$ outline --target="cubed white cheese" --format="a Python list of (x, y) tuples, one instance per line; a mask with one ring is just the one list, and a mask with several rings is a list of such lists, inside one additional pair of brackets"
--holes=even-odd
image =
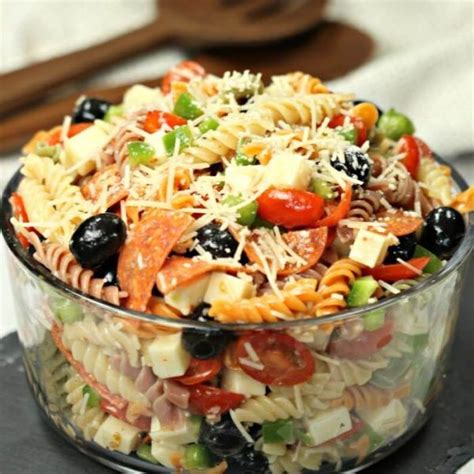
[(377, 409), (362, 409), (356, 410), (358, 415), (377, 433), (382, 436), (385, 436), (398, 433), (402, 430), (406, 423), (407, 411), (401, 401), (397, 399), (393, 399), (388, 405)]
[(200, 419), (196, 417), (188, 417), (184, 426), (180, 429), (167, 430), (162, 427), (157, 417), (152, 417), (150, 435), (153, 441), (174, 444), (185, 444), (197, 442), (199, 435)]
[(230, 165), (226, 168), (225, 175), (225, 181), (230, 187), (233, 194), (242, 194), (247, 195), (255, 189), (262, 179), (264, 174), (264, 166), (259, 165), (245, 166)]
[(233, 392), (243, 394), (247, 396), (252, 396), (265, 395), (266, 391), (266, 386), (260, 382), (250, 377), (243, 372), (229, 369), (224, 369), (222, 383), (222, 387), (227, 390)]
[(398, 310), (395, 319), (394, 317), (396, 331), (399, 332), (410, 335), (415, 335), (430, 333), (430, 318), (427, 307), (423, 309), (416, 309), (405, 307), (405, 305), (401, 305)]
[(181, 286), (166, 294), (164, 298), (166, 303), (179, 310), (182, 314), (186, 315), (192, 312), (193, 309), (202, 302), (210, 280), (210, 275), (206, 275), (191, 283), (185, 286)]
[(273, 156), (265, 171), (265, 181), (271, 186), (282, 189), (285, 188), (292, 188), (305, 190), (308, 186), (311, 178), (311, 167), (308, 160), (302, 156), (286, 151), (284, 151)]
[(133, 426), (110, 415), (103, 424), (99, 428), (94, 437), (94, 441), (102, 447), (123, 453), (128, 454), (137, 448), (140, 438), (140, 430)]
[(143, 346), (144, 356), (144, 360), (146, 364), (151, 366), (154, 373), (161, 378), (167, 378), (180, 376), (185, 373), (189, 365), (191, 357), (183, 348), (181, 333), (158, 335), (151, 342)]
[(385, 258), (388, 248), (391, 244), (391, 237), (363, 229), (358, 232), (349, 254), (349, 258), (357, 262), (372, 268), (382, 263)]
[(88, 128), (68, 139), (65, 143), (65, 151), (64, 166), (68, 168), (80, 163), (84, 163), (75, 171), (79, 174), (83, 176), (95, 169), (96, 163), (96, 158), (108, 141), (110, 137), (105, 128), (98, 124), (94, 124)]
[(124, 94), (123, 105), (124, 113), (127, 114), (141, 108), (146, 105), (159, 104), (163, 103), (163, 96), (161, 90), (157, 88), (152, 88), (139, 84), (137, 84), (128, 89)]
[(161, 442), (152, 441), (151, 449), (151, 453), (154, 458), (160, 463), (167, 467), (175, 469), (181, 467), (183, 463), (184, 453), (185, 450), (183, 446), (173, 444), (169, 444)]
[(338, 408), (326, 410), (319, 413), (312, 419), (307, 420), (307, 429), (313, 440), (315, 445), (319, 445), (348, 431), (352, 428), (352, 424), (349, 411), (344, 407), (338, 407)]
[(250, 280), (237, 277), (221, 272), (212, 272), (207, 289), (207, 290), (204, 296), (204, 302), (211, 304), (214, 300), (221, 299), (230, 302), (235, 302), (239, 300), (253, 297), (255, 290), (254, 286)]

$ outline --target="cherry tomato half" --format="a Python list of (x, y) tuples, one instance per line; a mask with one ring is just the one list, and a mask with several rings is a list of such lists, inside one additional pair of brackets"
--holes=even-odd
[(390, 320), (386, 320), (384, 326), (375, 331), (365, 331), (356, 338), (351, 340), (343, 339), (338, 339), (331, 342), (329, 346), (329, 353), (335, 356), (348, 359), (354, 359), (365, 358), (377, 352), (392, 340), (394, 329), (394, 323)]
[(322, 226), (333, 227), (337, 225), (339, 221), (346, 217), (350, 209), (352, 198), (352, 188), (350, 184), (348, 184), (343, 195), (341, 197), (339, 204), (334, 208), (332, 212), (317, 222), (317, 226)]
[[(364, 269), (364, 274), (371, 275), (377, 280), (382, 280), (386, 282), (395, 282), (401, 279), (408, 279), (415, 278), (420, 275), (401, 263), (397, 264), (381, 265), (371, 269), (371, 268)], [(419, 270), (423, 270), (430, 260), (430, 257), (420, 257), (411, 259), (407, 263), (411, 266)]]
[(127, 406), (123, 407), (119, 407), (108, 400), (101, 399), (100, 404), (100, 409), (105, 412), (129, 424), (131, 424), (140, 430), (143, 431), (149, 432), (151, 428), (151, 417), (139, 416), (134, 420), (130, 420), (127, 416)]
[(215, 415), (224, 413), (238, 406), (245, 398), (245, 396), (241, 394), (227, 391), (216, 387), (202, 384), (198, 384), (189, 387), (190, 393), (189, 403), (190, 409), (194, 412), (202, 415), (215, 414)]
[(281, 225), (289, 229), (299, 227), (314, 226), (317, 220), (322, 216), (324, 209), (324, 202), (323, 198), (316, 194), (306, 191), (291, 189), (280, 190), (280, 189), (271, 188), (266, 191), (257, 199), (258, 203), (258, 216), (276, 225)]
[[(245, 373), (256, 380), (268, 385), (289, 386), (305, 382), (312, 376), (315, 370), (315, 363), (312, 355), (309, 349), (303, 344), (287, 334), (271, 331), (260, 331), (244, 335), (239, 338), (236, 345), (236, 355), (240, 366)], [(249, 359), (247, 348), (249, 344), (256, 353), (264, 367), (261, 371), (242, 362), (242, 359)]]
[(144, 124), (144, 130), (149, 133), (153, 133), (160, 129), (164, 124), (166, 124), (173, 128), (177, 126), (183, 125), (187, 123), (187, 120), (173, 114), (165, 112), (159, 111), (149, 111), (146, 116)]
[(409, 135), (403, 135), (397, 144), (396, 149), (396, 153), (405, 153), (405, 157), (400, 161), (403, 163), (407, 170), (414, 179), (416, 176), (420, 160), (420, 153), (418, 145), (416, 140), (413, 136)]
[(162, 83), (162, 91), (166, 93), (170, 92), (171, 88), (171, 83), (175, 81), (188, 82), (195, 77), (203, 77), (207, 74), (205, 70), (199, 63), (192, 61), (183, 61), (172, 68), (168, 72), (164, 77)]
[(432, 158), (433, 153), (429, 146), (422, 140), (418, 137), (414, 137), (415, 140), (417, 144), (420, 156), (420, 159), (425, 157), (430, 158)]
[(208, 359), (206, 360), (192, 359), (188, 368), (185, 374), (179, 377), (175, 377), (174, 380), (184, 385), (195, 385), (210, 380), (219, 373), (222, 367), (222, 362), (218, 359)]

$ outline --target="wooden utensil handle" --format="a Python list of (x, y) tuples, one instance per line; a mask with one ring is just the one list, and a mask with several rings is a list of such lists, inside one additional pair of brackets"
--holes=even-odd
[(138, 53), (145, 52), (160, 43), (167, 41), (171, 36), (170, 31), (162, 21), (157, 21), (136, 30), (93, 46), (23, 68), (0, 76), (0, 116), (4, 116), (19, 107), (39, 99), (51, 89), (66, 82), (80, 77)]

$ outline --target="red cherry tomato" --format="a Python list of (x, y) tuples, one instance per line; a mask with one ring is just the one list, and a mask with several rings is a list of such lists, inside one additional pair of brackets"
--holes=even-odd
[(271, 188), (266, 191), (257, 199), (258, 203), (258, 215), (262, 218), (276, 225), (281, 225), (289, 229), (298, 227), (313, 226), (322, 215), (324, 210), (324, 202), (323, 198), (311, 192), (294, 189), (288, 189), (282, 190)]
[[(10, 203), (12, 207), (12, 212), (14, 216), (22, 222), (28, 222), (28, 216), (24, 204), (22, 197), (18, 193), (14, 192), (10, 198)], [(22, 234), (18, 234), (18, 239), (20, 243), (24, 248), (28, 248), (30, 244), (26, 237)], [(32, 230), (32, 227), (27, 230)]]
[(375, 331), (365, 331), (356, 338), (351, 340), (343, 339), (338, 339), (331, 342), (328, 349), (330, 354), (339, 357), (349, 359), (354, 359), (365, 358), (377, 352), (392, 340), (394, 329), (394, 323), (390, 320), (386, 320), (384, 326)]
[(335, 209), (328, 215), (316, 223), (317, 226), (322, 226), (333, 227), (337, 225), (339, 221), (346, 217), (350, 209), (352, 198), (352, 188), (350, 184), (348, 184), (343, 195), (341, 196), (341, 200)]
[(432, 151), (430, 148), (424, 141), (417, 137), (414, 137), (415, 140), (417, 144), (420, 156), (420, 159), (424, 157), (431, 158), (432, 158)]
[(160, 129), (164, 124), (166, 124), (173, 128), (177, 126), (183, 125), (187, 123), (185, 119), (170, 113), (159, 111), (148, 111), (144, 124), (144, 130), (149, 133), (153, 133)]
[(190, 364), (185, 374), (179, 377), (175, 377), (174, 380), (185, 385), (195, 385), (210, 380), (219, 373), (222, 367), (222, 362), (218, 359), (210, 359), (206, 360), (192, 359)]
[[(309, 349), (302, 343), (287, 334), (271, 331), (260, 331), (249, 333), (240, 337), (237, 342), (235, 351), (237, 360), (243, 371), (251, 377), (267, 385), (290, 386), (307, 381), (313, 374), (315, 370), (315, 365), (313, 357)], [(241, 359), (249, 359), (247, 348), (249, 344), (256, 353), (264, 367), (260, 370), (243, 363)]]
[(151, 426), (151, 417), (139, 416), (134, 420), (130, 420), (127, 416), (127, 406), (123, 407), (119, 407), (108, 400), (101, 399), (100, 404), (100, 409), (105, 412), (125, 422), (134, 426), (142, 431), (150, 432)]
[(212, 386), (201, 384), (189, 386), (190, 393), (189, 404), (191, 410), (196, 413), (203, 415), (213, 414), (215, 415), (224, 413), (238, 406), (245, 399), (244, 395), (224, 390)]
[(166, 93), (170, 92), (171, 88), (171, 83), (175, 81), (188, 82), (195, 77), (204, 77), (206, 73), (205, 69), (201, 65), (196, 62), (192, 61), (182, 61), (182, 62), (170, 69), (163, 79), (162, 84), (162, 91)]
[(413, 136), (409, 135), (403, 135), (397, 144), (396, 149), (396, 153), (405, 153), (405, 157), (400, 161), (403, 163), (407, 170), (414, 179), (416, 176), (420, 160), (420, 153), (418, 145), (416, 140)]
[[(362, 120), (358, 117), (349, 116), (349, 118), (355, 129), (357, 133), (356, 145), (360, 146), (366, 141), (367, 137), (367, 128)], [(328, 125), (331, 128), (335, 128), (344, 125), (345, 118), (346, 116), (340, 114), (333, 117), (330, 121)]]
[[(388, 282), (395, 282), (402, 279), (408, 279), (415, 278), (420, 275), (401, 263), (397, 264), (381, 265), (374, 268), (368, 268), (364, 270), (365, 274), (373, 276), (377, 280), (382, 280)], [(412, 266), (421, 271), (430, 261), (430, 257), (420, 257), (409, 260), (407, 263)]]

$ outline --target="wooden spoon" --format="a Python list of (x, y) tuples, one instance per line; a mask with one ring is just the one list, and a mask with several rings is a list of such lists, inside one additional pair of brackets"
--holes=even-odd
[[(301, 70), (325, 80), (336, 78), (359, 66), (369, 58), (373, 49), (373, 42), (370, 37), (353, 27), (337, 22), (324, 22), (317, 28), (300, 37), (295, 38), (278, 47), (278, 59), (274, 54), (274, 47), (268, 45), (257, 48), (242, 48), (230, 49), (223, 52), (209, 52), (201, 53), (193, 58), (201, 63), (209, 73), (220, 74), (228, 70), (238, 70), (249, 69), (263, 73), (264, 78), (267, 82), (271, 75), (280, 74), (295, 70)], [(50, 128), (61, 123), (65, 115), (70, 114), (80, 93), (75, 93), (58, 101), (34, 107), (0, 121), (0, 153), (7, 153), (19, 149), (37, 130)], [(126, 84), (109, 88), (99, 88), (80, 91), (83, 95), (102, 98), (115, 103), (121, 102), (124, 92), (133, 84)], [(157, 79), (146, 81), (136, 81), (151, 87), (157, 87), (161, 81)]]
[(0, 115), (5, 115), (19, 107), (41, 99), (54, 88), (67, 82), (96, 71), (126, 58), (151, 49), (164, 42), (173, 41), (179, 44), (190, 46), (242, 44), (258, 44), (288, 37), (308, 29), (321, 19), (326, 0), (161, 0), (159, 4), (159, 16), (149, 25), (88, 48), (32, 65), (0, 76)]

